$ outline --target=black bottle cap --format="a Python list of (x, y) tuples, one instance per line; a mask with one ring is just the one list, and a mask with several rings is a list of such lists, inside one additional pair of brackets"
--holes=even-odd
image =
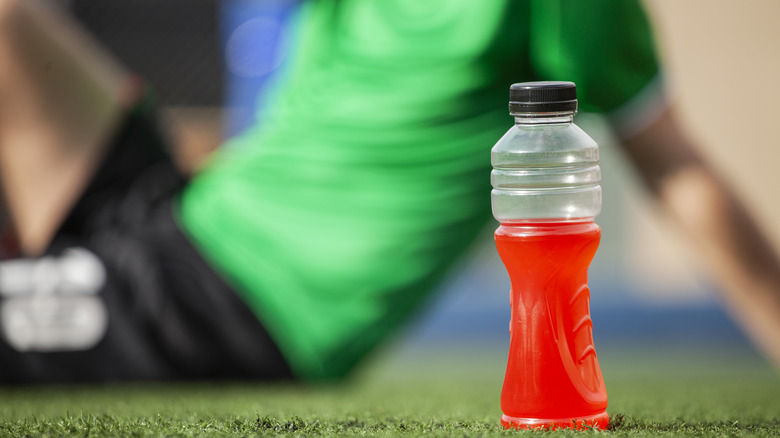
[(509, 108), (510, 114), (523, 113), (532, 113), (576, 111), (577, 107), (576, 85), (572, 82), (558, 81), (544, 81), (540, 82), (531, 82), (517, 83), (510, 86), (510, 97)]

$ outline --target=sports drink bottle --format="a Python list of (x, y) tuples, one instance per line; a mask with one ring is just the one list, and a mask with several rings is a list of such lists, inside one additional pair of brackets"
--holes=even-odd
[(501, 224), (495, 233), (497, 249), (511, 279), (510, 305), (511, 309), (509, 356), (501, 395), (502, 423), (506, 428), (574, 428), (595, 427), (605, 430), (608, 426), (607, 395), (593, 342), (589, 303), (590, 295), (587, 283), (587, 270), (599, 244), (601, 228), (593, 222), (601, 207), (599, 152), (597, 143), (572, 122), (577, 109), (576, 86), (571, 82), (530, 82), (513, 84), (510, 89), (510, 114), (516, 122), (491, 150), (492, 213)]

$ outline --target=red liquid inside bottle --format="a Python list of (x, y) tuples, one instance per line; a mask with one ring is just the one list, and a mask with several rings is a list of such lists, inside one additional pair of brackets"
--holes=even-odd
[(545, 222), (533, 221), (501, 224), (495, 234), (498, 251), (511, 279), (511, 297), (510, 346), (506, 373), (501, 396), (502, 424), (508, 428), (578, 428), (595, 427), (603, 430), (608, 428), (607, 395), (593, 342), (589, 305), (590, 295), (587, 283), (587, 270), (600, 242), (600, 228), (591, 220), (579, 222)]

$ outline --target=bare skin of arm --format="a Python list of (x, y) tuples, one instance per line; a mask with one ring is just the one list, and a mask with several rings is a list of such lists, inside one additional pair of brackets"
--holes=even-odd
[(0, 0), (0, 199), (4, 200), (6, 214), (25, 255), (38, 255), (45, 249), (60, 223), (86, 185), (102, 155), (104, 145), (120, 119), (125, 102), (131, 101), (134, 90), (125, 72), (64, 17), (35, 0)]
[(722, 286), (723, 298), (732, 314), (758, 347), (780, 368), (780, 259), (768, 239), (764, 236), (746, 208), (702, 157), (680, 127), (671, 110), (667, 111), (651, 125), (636, 135), (623, 139), (623, 147), (644, 181), (667, 213), (692, 240), (714, 276)]

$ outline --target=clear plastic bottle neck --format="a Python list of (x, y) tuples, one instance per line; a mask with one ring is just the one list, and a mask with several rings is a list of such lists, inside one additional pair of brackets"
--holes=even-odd
[(573, 122), (575, 111), (564, 111), (562, 112), (528, 113), (509, 113), (514, 117), (516, 125), (525, 125), (527, 126), (557, 124), (569, 124)]

